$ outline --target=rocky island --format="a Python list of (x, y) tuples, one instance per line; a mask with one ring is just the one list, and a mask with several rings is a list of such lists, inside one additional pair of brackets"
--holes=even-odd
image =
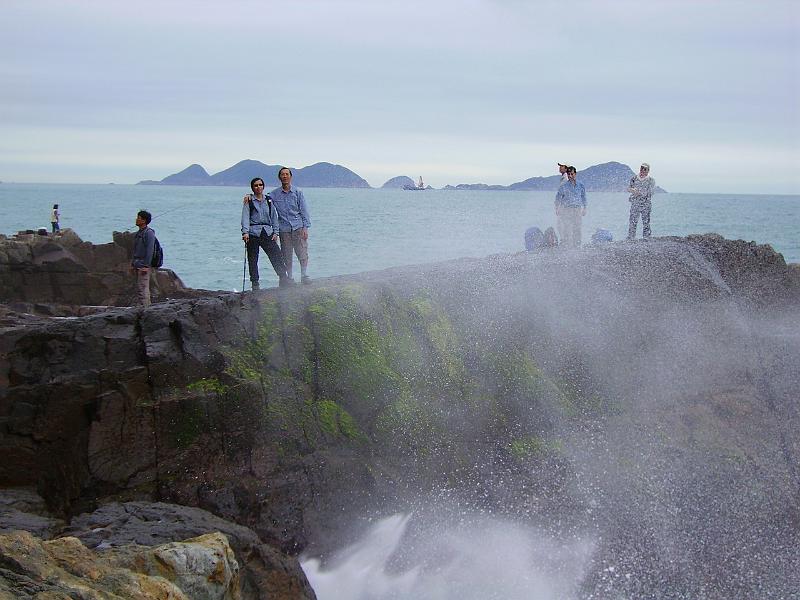
[[(1, 240), (0, 253), (4, 308), (0, 339), (0, 594), (29, 599), (45, 593), (128, 598), (314, 598), (297, 556), (325, 558), (360, 534), (374, 517), (413, 511), (422, 521), (488, 513), (544, 530), (553, 539), (591, 538), (582, 570), (569, 589), (570, 597), (702, 597), (715, 598), (790, 597), (800, 586), (800, 414), (797, 407), (800, 361), (800, 271), (768, 246), (707, 235), (459, 260), (320, 280), (302, 288), (241, 294), (187, 290), (173, 280), (160, 289), (160, 301), (145, 310), (125, 307), (112, 276), (122, 250), (72, 246), (40, 248), (31, 240)], [(97, 296), (64, 286), (58, 269), (71, 268)], [(417, 567), (413, 553), (394, 567), (401, 571)]]

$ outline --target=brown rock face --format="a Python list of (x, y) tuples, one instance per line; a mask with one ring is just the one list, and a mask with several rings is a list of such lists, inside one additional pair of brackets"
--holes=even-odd
[(223, 534), (215, 533), (178, 543), (172, 543), (152, 548), (127, 547), (96, 554), (89, 550), (76, 538), (66, 537), (44, 542), (23, 531), (18, 531), (0, 536), (0, 557), (5, 567), (0, 583), (0, 589), (15, 598), (70, 597), (95, 598), (124, 598), (132, 600), (191, 600), (195, 599), (240, 600), (241, 596), (238, 565)]

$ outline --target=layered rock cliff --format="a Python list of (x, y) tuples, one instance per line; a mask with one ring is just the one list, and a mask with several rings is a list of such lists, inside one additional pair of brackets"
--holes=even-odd
[[(0, 235), (0, 303), (28, 313), (42, 313), (50, 315), (76, 315), (94, 311), (84, 307), (111, 305), (116, 306), (131, 305), (136, 296), (135, 280), (129, 272), (134, 234), (127, 232), (114, 232), (112, 242), (100, 245), (85, 242), (72, 230), (66, 229), (54, 235), (25, 230), (9, 238)], [(163, 268), (153, 272), (151, 283), (151, 290), (154, 300), (197, 296), (194, 290), (188, 289), (173, 271)]]
[[(287, 552), (323, 555), (346, 540), (368, 516), (455, 499), (459, 505), (537, 524), (559, 537), (589, 530), (599, 541), (579, 594), (646, 596), (666, 586), (678, 597), (739, 597), (764, 588), (779, 595), (795, 588), (800, 538), (800, 421), (796, 401), (800, 363), (800, 278), (770, 247), (708, 235), (449, 262), (328, 279), (306, 288), (243, 294), (217, 294), (156, 304), (146, 310), (114, 309), (71, 320), (38, 319), (0, 331), (0, 486), (36, 486), (56, 515), (66, 519), (111, 501), (160, 501), (198, 507), (252, 529), (263, 540)], [(636, 576), (609, 578), (606, 567), (613, 562)]]

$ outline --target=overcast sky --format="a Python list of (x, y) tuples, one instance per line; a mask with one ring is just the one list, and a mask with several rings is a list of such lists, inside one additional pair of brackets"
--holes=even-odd
[(160, 179), (197, 162), (213, 174), (245, 158), (300, 167), (324, 160), (347, 166), (377, 187), (395, 175), (423, 176), (433, 187), (459, 183), (505, 184), (555, 173), (557, 161), (573, 163), (578, 169), (613, 160), (635, 166), (647, 160), (658, 183), (672, 192), (800, 193), (800, 2), (771, 0), (539, 1), (492, 0), (158, 1), (1, 0), (0, 13), (0, 181), (134, 183), (143, 179)]

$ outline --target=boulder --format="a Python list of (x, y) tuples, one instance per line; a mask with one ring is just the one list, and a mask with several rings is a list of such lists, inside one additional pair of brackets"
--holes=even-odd
[[(253, 531), (220, 518), (200, 509), (160, 503), (132, 502), (107, 504), (92, 512), (75, 516), (68, 525), (50, 515), (41, 497), (30, 489), (0, 489), (0, 537), (0, 561), (5, 557), (3, 552), (26, 552), (30, 561), (16, 564), (14, 577), (0, 571), (0, 587), (20, 594), (39, 578), (44, 577), (55, 586), (50, 590), (77, 591), (71, 576), (90, 576), (89, 588), (99, 592), (108, 591), (109, 581), (142, 581), (141, 575), (167, 579), (175, 588), (174, 593), (182, 592), (188, 599), (205, 598), (272, 598), (290, 600), (311, 599), (315, 597), (297, 560), (263, 543)], [(158, 598), (163, 596), (146, 595), (129, 597)], [(37, 539), (22, 535), (22, 531), (29, 533)]]
[(4, 567), (0, 572), (0, 591), (12, 598), (124, 598), (132, 600), (236, 600), (243, 598), (239, 592), (238, 565), (224, 535), (210, 534), (179, 543), (166, 544), (152, 548), (127, 547), (99, 554), (91, 552), (77, 538), (65, 537), (44, 542), (25, 531), (16, 531), (9, 534), (0, 534), (0, 559)]
[(218, 532), (224, 535), (234, 552), (241, 571), (241, 589), (244, 598), (311, 599), (315, 597), (297, 560), (262, 542), (252, 530), (220, 518), (202, 509), (162, 503), (128, 502), (104, 505), (95, 511), (75, 517), (64, 531), (65, 535), (72, 535), (90, 548), (103, 549), (129, 545), (144, 546), (157, 546), (172, 540), (181, 540)]

